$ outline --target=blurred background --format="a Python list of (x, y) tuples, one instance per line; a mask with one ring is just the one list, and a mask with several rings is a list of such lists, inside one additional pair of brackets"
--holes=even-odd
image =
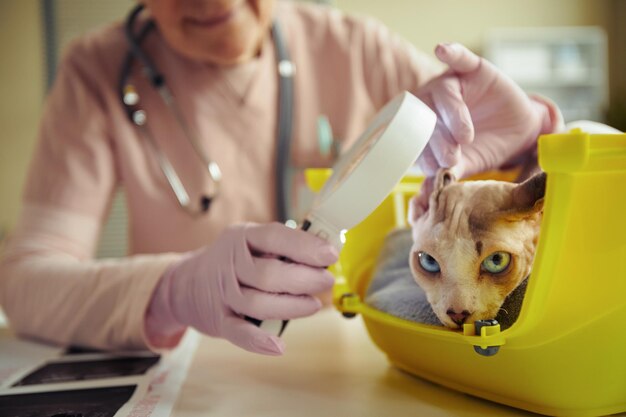
[[(453, 0), (335, 0), (323, 2), (350, 13), (373, 16), (407, 39), (419, 49), (430, 53), (437, 42), (460, 42), (489, 59), (512, 77), (527, 91), (544, 94), (557, 102), (563, 111), (566, 120), (589, 119), (604, 122), (626, 131), (626, 26), (619, 23), (626, 21), (626, 0), (479, 0), (475, 1)], [(47, 89), (54, 77), (54, 69), (64, 47), (69, 40), (103, 23), (123, 18), (135, 3), (130, 0), (0, 0), (0, 242), (14, 226), (19, 212), (21, 191), (29, 161), (36, 139), (38, 123)], [(126, 254), (124, 201), (118, 198), (114, 204), (109, 224), (105, 229), (98, 254), (101, 258)]]

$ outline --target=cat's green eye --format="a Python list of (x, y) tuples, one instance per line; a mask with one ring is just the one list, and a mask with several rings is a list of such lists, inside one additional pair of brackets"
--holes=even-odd
[(493, 274), (497, 274), (505, 271), (508, 267), (511, 261), (511, 256), (508, 252), (499, 251), (493, 253), (483, 260), (481, 266), (483, 270)]
[(440, 267), (438, 263), (432, 256), (425, 252), (420, 251), (418, 254), (419, 263), (422, 268), (426, 271), (430, 273), (435, 273), (440, 272)]

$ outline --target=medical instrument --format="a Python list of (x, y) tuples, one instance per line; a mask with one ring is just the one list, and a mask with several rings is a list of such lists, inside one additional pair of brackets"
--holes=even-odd
[[(136, 32), (134, 28), (136, 21), (144, 6), (140, 3), (131, 12), (125, 24), (125, 34), (129, 49), (121, 67), (118, 86), (121, 101), (129, 119), (142, 133), (156, 157), (160, 167), (177, 199), (180, 206), (191, 215), (195, 216), (208, 212), (212, 202), (218, 196), (222, 174), (218, 164), (203, 151), (196, 133), (185, 121), (182, 113), (166, 83), (164, 74), (160, 73), (151, 59), (141, 48), (141, 43), (151, 31), (155, 29), (155, 21), (149, 20)], [(129, 80), (134, 61), (141, 63), (144, 75), (148, 78), (151, 85), (159, 94), (179, 125), (183, 134), (193, 148), (195, 153), (207, 170), (213, 186), (209, 193), (201, 195), (199, 206), (192, 206), (188, 192), (169, 160), (160, 149), (154, 136), (147, 125), (147, 114), (139, 105), (139, 96), (135, 87)], [(295, 65), (290, 59), (278, 22), (274, 22), (271, 31), (277, 58), (277, 70), (279, 78), (279, 94), (277, 132), (276, 194), (277, 204), (277, 214), (280, 221), (286, 221), (288, 217), (288, 194), (289, 174), (288, 169), (290, 150), (290, 139), (292, 130), (293, 86), (293, 79), (295, 72)]]
[[(331, 243), (339, 250), (343, 247), (346, 230), (355, 226), (368, 216), (385, 198), (418, 158), (426, 146), (435, 128), (437, 118), (434, 112), (416, 97), (407, 92), (403, 92), (382, 108), (364, 132), (347, 152), (339, 158), (333, 167), (333, 173), (315, 199), (308, 215), (301, 228)], [(281, 335), (285, 328), (287, 321), (270, 320), (262, 322), (251, 318), (245, 318), (271, 333)]]

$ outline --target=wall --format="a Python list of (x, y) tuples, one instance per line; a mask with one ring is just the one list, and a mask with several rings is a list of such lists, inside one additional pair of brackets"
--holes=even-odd
[(44, 60), (39, 2), (31, 0), (0, 0), (0, 90), (0, 234), (5, 233), (15, 223), (19, 210), (21, 191), (25, 177), (27, 167), (34, 144), (45, 91)]
[(487, 29), (491, 27), (530, 26), (549, 26), (606, 25), (609, 9), (609, 0), (478, 0), (474, 1), (456, 0), (336, 0), (335, 5), (344, 11), (374, 16), (406, 38), (423, 51), (432, 51), (437, 42), (461, 42), (476, 52), (480, 52), (481, 43)]

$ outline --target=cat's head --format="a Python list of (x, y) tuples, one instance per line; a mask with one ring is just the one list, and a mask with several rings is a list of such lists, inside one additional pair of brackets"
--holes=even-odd
[(424, 290), (435, 314), (444, 325), (453, 328), (460, 328), (464, 322), (470, 323), (476, 320), (495, 318), (505, 299), (530, 273), (539, 233), (545, 188), (546, 174), (539, 174), (520, 184), (496, 181), (479, 181), (457, 182), (449, 170), (440, 170), (437, 174), (427, 211), (417, 219), (412, 219), (413, 244), (409, 260), (414, 279)]

